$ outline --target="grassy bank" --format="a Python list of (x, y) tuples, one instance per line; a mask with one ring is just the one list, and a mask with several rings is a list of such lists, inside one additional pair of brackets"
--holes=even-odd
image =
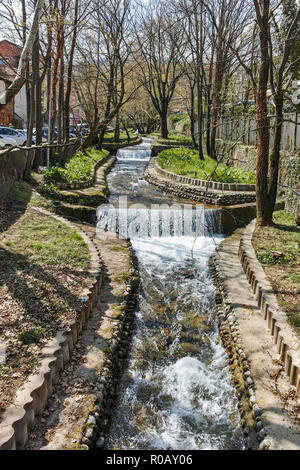
[(249, 173), (242, 169), (228, 166), (222, 163), (218, 163), (207, 155), (203, 161), (199, 160), (198, 151), (181, 147), (180, 148), (168, 149), (159, 153), (157, 163), (164, 169), (173, 173), (203, 180), (218, 181), (228, 183), (255, 183), (255, 178), (253, 173)]
[[(105, 142), (116, 143), (121, 143), (127, 141), (128, 143), (128, 137), (126, 132), (125, 131), (121, 131), (119, 136), (119, 140), (116, 142), (114, 138), (114, 132), (109, 132), (105, 133), (103, 141)], [(129, 140), (135, 140), (137, 137), (137, 135), (132, 133), (133, 132), (129, 132)]]
[(284, 211), (278, 211), (273, 214), (274, 225), (269, 227), (259, 227), (255, 229), (253, 240), (253, 245), (258, 259), (261, 263), (277, 297), (279, 305), (286, 313), (291, 324), (300, 331), (300, 228), (296, 226), (295, 217), (291, 213)]
[(164, 139), (160, 138), (159, 137), (158, 142), (166, 145), (173, 145), (175, 144), (179, 146), (182, 145), (188, 146), (192, 146), (192, 139), (184, 134), (181, 134), (174, 131), (170, 131), (169, 134), (168, 139)]
[(43, 172), (44, 181), (46, 185), (54, 185), (58, 183), (84, 182), (88, 180), (92, 177), (92, 171), (93, 165), (104, 159), (108, 155), (108, 151), (104, 150), (98, 150), (94, 148), (90, 148), (83, 152), (79, 151), (66, 163), (64, 168), (60, 167), (51, 167)]
[(11, 189), (8, 199), (0, 212), (0, 316), (2, 320), (0, 327), (0, 339), (6, 346), (6, 363), (0, 365), (0, 414), (13, 401), (16, 391), (34, 369), (38, 367), (40, 350), (58, 331), (66, 329), (75, 318), (82, 307), (81, 293), (89, 287), (90, 282), (87, 276), (90, 260), (89, 249), (79, 234), (64, 224), (35, 210), (35, 206), (48, 208), (48, 201), (33, 191), (26, 183), (17, 183)]

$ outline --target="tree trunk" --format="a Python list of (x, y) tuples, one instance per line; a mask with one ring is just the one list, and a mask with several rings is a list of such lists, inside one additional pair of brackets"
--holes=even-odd
[(115, 142), (119, 142), (120, 140), (120, 127), (119, 112), (117, 112), (116, 116), (115, 125), (114, 136), (114, 140)]
[(73, 65), (74, 55), (77, 37), (78, 25), (78, 8), (79, 0), (75, 0), (74, 10), (73, 33), (72, 42), (70, 51), (68, 67), (67, 76), (67, 81), (65, 97), (64, 110), (64, 118), (65, 138), (66, 142), (69, 142), (70, 122), (70, 100), (72, 88), (72, 79)]
[(190, 96), (191, 108), (189, 116), (190, 118), (191, 135), (193, 147), (197, 149), (197, 145), (195, 137), (195, 108), (194, 88), (193, 84), (190, 84)]
[(161, 128), (160, 130), (161, 138), (166, 139), (168, 139), (168, 131), (167, 116), (167, 112), (164, 110), (162, 110), (160, 116), (160, 124)]
[(257, 131), (257, 146), (256, 169), (256, 197), (257, 219), (257, 225), (259, 226), (272, 224), (272, 208), (268, 196), (268, 174), (269, 152), (269, 127), (267, 112), (267, 92), (269, 72), (268, 37), (268, 32), (269, 0), (262, 0), (262, 11), (259, 15), (259, 30), (261, 61), (259, 72), (259, 78), (257, 96), (257, 119), (256, 123)]
[(211, 108), (210, 89), (210, 85), (207, 90), (206, 97), (207, 103), (207, 114), (206, 133), (206, 151), (209, 156), (211, 155), (211, 149), (210, 145), (211, 139)]
[(273, 213), (275, 206), (277, 194), (278, 180), (279, 171), (280, 151), (281, 138), (283, 119), (283, 94), (279, 93), (275, 100), (276, 111), (275, 126), (274, 141), (272, 150), (270, 158), (270, 170), (269, 193), (269, 201), (270, 207)]
[[(39, 67), (40, 65), (40, 50), (39, 33), (37, 33), (36, 40), (33, 49), (32, 59), (33, 75), (33, 81), (35, 93), (35, 116), (36, 138), (36, 145), (41, 145), (42, 141), (42, 120), (41, 87), (41, 83)], [(42, 151), (40, 148), (35, 151), (35, 157), (33, 165), (33, 169), (36, 171), (41, 163)]]

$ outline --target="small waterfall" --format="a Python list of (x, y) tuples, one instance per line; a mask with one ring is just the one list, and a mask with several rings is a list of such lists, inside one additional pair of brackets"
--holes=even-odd
[(191, 206), (180, 207), (178, 204), (174, 209), (166, 204), (158, 208), (142, 208), (131, 207), (124, 209), (116, 209), (111, 207), (98, 209), (98, 219), (97, 228), (119, 233), (125, 237), (129, 237), (132, 239), (142, 238), (171, 237), (185, 236), (192, 237), (204, 236), (206, 230), (205, 225), (205, 210), (194, 208)]
[(118, 150), (116, 156), (118, 161), (122, 162), (131, 161), (140, 162), (144, 162), (149, 160), (151, 156), (151, 146), (152, 140), (150, 139), (146, 142), (144, 138), (143, 143), (142, 143), (138, 145), (121, 149)]
[(217, 234), (221, 234), (223, 233), (222, 224), (222, 213), (220, 209), (205, 209), (204, 216), (204, 235), (207, 236), (211, 236)]

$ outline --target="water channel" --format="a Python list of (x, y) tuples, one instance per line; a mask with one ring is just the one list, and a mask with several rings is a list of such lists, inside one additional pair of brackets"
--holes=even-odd
[(141, 281), (139, 292), (139, 304), (137, 309), (127, 367), (123, 373), (113, 414), (111, 428), (106, 440), (106, 449), (164, 450), (221, 449), (243, 449), (244, 445), (234, 387), (231, 382), (227, 357), (219, 339), (214, 299), (214, 287), (208, 271), (208, 259), (223, 238), (218, 211), (200, 206), (194, 207), (165, 194), (144, 180), (143, 174), (151, 154), (151, 140), (145, 139), (141, 145), (118, 150), (117, 163), (107, 178), (110, 190), (110, 206), (98, 209), (98, 226), (107, 230), (117, 230), (125, 236), (129, 236), (138, 258)]

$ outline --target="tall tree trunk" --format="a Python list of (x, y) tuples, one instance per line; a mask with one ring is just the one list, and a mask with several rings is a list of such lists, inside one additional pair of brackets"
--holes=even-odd
[(206, 133), (206, 150), (208, 155), (210, 156), (211, 154), (211, 109), (210, 86), (209, 86), (206, 94), (207, 114)]
[(166, 109), (162, 109), (160, 115), (160, 125), (161, 129), (160, 130), (161, 138), (166, 139), (168, 139), (168, 132), (167, 115), (167, 111)]
[(191, 106), (189, 115), (190, 119), (191, 134), (192, 142), (194, 148), (197, 148), (197, 145), (195, 137), (195, 103), (194, 90), (194, 86), (191, 82), (190, 87), (190, 100)]
[[(65, 123), (64, 116), (64, 52), (63, 43), (61, 47), (60, 68), (59, 86), (58, 101), (58, 138), (57, 136), (58, 143), (62, 143), (64, 139), (64, 121)], [(62, 43), (64, 42), (64, 38), (62, 38)]]
[(273, 213), (275, 207), (277, 192), (279, 170), (280, 154), (280, 149), (281, 139), (283, 120), (283, 96), (282, 92), (279, 92), (276, 97), (275, 102), (276, 113), (275, 122), (274, 142), (273, 145), (270, 158), (270, 171), (269, 194), (268, 193), (269, 199), (270, 209)]
[(223, 40), (224, 24), (224, 18), (226, 6), (225, 0), (223, 0), (221, 9), (220, 16), (217, 33), (216, 56), (214, 79), (213, 85), (211, 121), (211, 129), (210, 152), (210, 156), (216, 160), (216, 147), (215, 145), (218, 122), (220, 113), (221, 99), (221, 93), (224, 71), (224, 44)]
[(268, 175), (269, 153), (269, 127), (267, 111), (267, 92), (269, 73), (268, 34), (269, 20), (269, 0), (261, 0), (261, 2), (256, 1), (256, 8), (258, 19), (261, 61), (260, 65), (257, 95), (257, 119), (256, 123), (257, 131), (257, 146), (256, 169), (256, 197), (257, 219), (257, 225), (269, 225), (272, 220), (272, 208), (269, 201), (268, 194)]
[(119, 142), (120, 140), (120, 125), (119, 112), (117, 112), (115, 122), (114, 139), (115, 142)]
[[(41, 92), (41, 81), (39, 68), (40, 66), (40, 50), (39, 33), (37, 33), (36, 40), (34, 44), (32, 58), (33, 77), (33, 81), (35, 93), (35, 117), (36, 139), (36, 145), (41, 145), (42, 141), (42, 115)], [(36, 171), (41, 163), (42, 151), (40, 148), (35, 151), (35, 157), (33, 167)]]
[(74, 9), (73, 33), (72, 41), (70, 50), (68, 67), (67, 74), (67, 80), (65, 97), (64, 110), (64, 115), (65, 125), (64, 123), (65, 131), (65, 138), (66, 142), (69, 142), (70, 122), (70, 101), (72, 86), (72, 79), (73, 65), (74, 55), (77, 37), (78, 27), (78, 10), (79, 0), (75, 0)]

